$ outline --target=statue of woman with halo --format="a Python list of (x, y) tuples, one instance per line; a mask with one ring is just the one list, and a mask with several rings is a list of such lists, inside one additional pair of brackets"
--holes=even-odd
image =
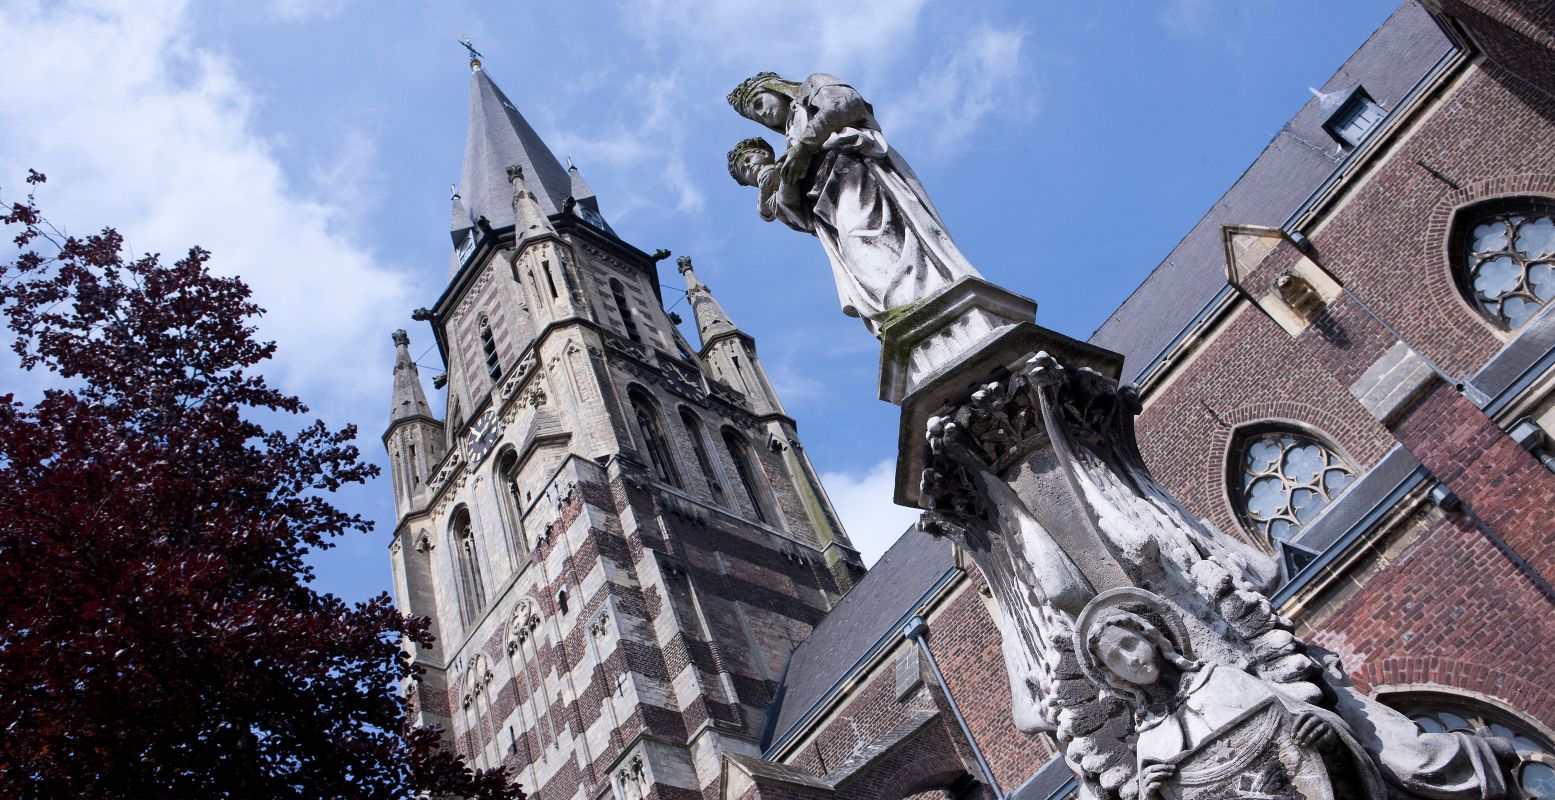
[(1134, 587), (1108, 590), (1092, 599), (1077, 619), (1074, 634), (1076, 655), (1083, 671), (1096, 685), (1129, 703), (1135, 715), (1137, 786), (1139, 800), (1219, 800), (1254, 797), (1266, 800), (1336, 800), (1342, 798), (1381, 800), (1389, 796), (1375, 764), (1345, 723), (1330, 711), (1287, 697), (1262, 680), (1234, 668), (1194, 660), (1188, 634), (1176, 607), (1156, 594)]
[(798, 84), (767, 71), (746, 79), (727, 96), (730, 104), (742, 115), (786, 136), (788, 150), (774, 160), (769, 146), (764, 156), (748, 139), (729, 154), (730, 170), (736, 181), (762, 190), (762, 216), (816, 235), (830, 259), (845, 315), (860, 317), (873, 333), (892, 311), (919, 303), (963, 276), (980, 276), (952, 241), (920, 181), (905, 160), (888, 145), (870, 106), (853, 87), (830, 75), (815, 74)]

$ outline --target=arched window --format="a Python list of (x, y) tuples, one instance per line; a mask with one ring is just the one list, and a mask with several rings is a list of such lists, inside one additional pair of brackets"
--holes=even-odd
[(702, 428), (697, 417), (689, 408), (681, 407), (680, 412), (681, 420), (689, 439), (700, 471), (715, 502), (720, 505), (728, 505), (724, 489), (714, 469), (712, 461), (707, 450)]
[(462, 704), (465, 717), (465, 729), (468, 737), (471, 760), (478, 766), (488, 766), (495, 762), (487, 750), (481, 719), (490, 717), (492, 709), (490, 690), (493, 674), (485, 657), (477, 654), (470, 662), (463, 676)]
[(502, 372), (494, 337), (488, 319), (483, 316), (480, 321), (480, 337), (484, 354), (486, 366), (491, 377), (494, 381), (500, 379)]
[(678, 487), (681, 485), (669, 452), (667, 441), (664, 436), (655, 405), (640, 389), (634, 388), (629, 391), (629, 398), (632, 408), (638, 436), (644, 452), (655, 475), (665, 482)]
[(618, 279), (611, 278), (609, 282), (617, 308), (622, 320), (626, 333), (631, 341), (641, 343), (641, 338), (626, 297), (624, 286)]
[(523, 526), (524, 504), (518, 482), (518, 460), (517, 453), (510, 449), (505, 452), (498, 463), (497, 469), (499, 501), (503, 505), (504, 515), (508, 521), (508, 528), (510, 552), (516, 561), (527, 552), (528, 546), (527, 539)]
[(469, 511), (462, 508), (456, 515), (452, 527), (452, 536), (458, 573), (460, 605), (463, 624), (470, 625), (483, 609), (486, 597), (480, 569), (477, 549)]
[(749, 450), (743, 438), (733, 431), (725, 429), (723, 433), (723, 439), (739, 480), (757, 519), (765, 524), (770, 522), (768, 512), (764, 502), (765, 493), (756, 476), (757, 467), (751, 459)]
[(1504, 329), (1516, 330), (1555, 298), (1555, 201), (1536, 198), (1522, 198), (1485, 205), (1460, 221), (1456, 230), (1457, 242), (1452, 251), (1461, 288), (1487, 318)]
[(510, 621), (507, 651), (514, 682), (515, 704), (523, 734), (521, 739), (510, 729), (511, 745), (514, 752), (521, 752), (525, 763), (532, 763), (539, 754), (533, 745), (541, 736), (541, 719), (546, 715), (540, 704), (544, 698), (543, 684), (536, 673), (538, 658), (536, 637), (540, 621), (538, 610), (533, 602), (526, 599), (519, 603)]
[(1527, 798), (1555, 798), (1555, 744), (1533, 725), (1510, 712), (1493, 704), (1450, 692), (1409, 692), (1379, 694), (1379, 700), (1405, 714), (1426, 732), (1460, 732), (1472, 735), (1492, 735), (1510, 740), (1520, 757), (1520, 762), (1513, 772), (1513, 777), (1521, 791), (1512, 795)]
[(1230, 485), (1234, 505), (1244, 525), (1253, 533), (1263, 537), (1268, 544), (1291, 539), (1355, 479), (1355, 470), (1334, 448), (1307, 434), (1288, 429), (1256, 431), (1243, 437), (1233, 452)]

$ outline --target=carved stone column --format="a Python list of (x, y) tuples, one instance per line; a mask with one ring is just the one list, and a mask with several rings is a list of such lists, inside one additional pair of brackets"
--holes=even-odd
[[(970, 342), (958, 337), (967, 305), (929, 302), (903, 317), (923, 344), (905, 363), (930, 366), (906, 371), (895, 500), (924, 509), (923, 529), (955, 540), (982, 572), (996, 603), (1017, 726), (1026, 732), (1052, 731), (1089, 795), (1132, 799), (1142, 793), (1196, 799), (1245, 784), (1279, 797), (1422, 795), (1467, 799), (1501, 796), (1510, 748), (1500, 741), (1419, 733), (1408, 719), (1353, 691), (1332, 656), (1304, 645), (1266, 600), (1278, 571), (1271, 557), (1189, 513), (1152, 478), (1138, 452), (1133, 421), (1141, 406), (1134, 388), (1117, 383), (1122, 357), (1022, 320), (992, 326)], [(1151, 642), (1154, 664), (1141, 678), (1125, 679), (1106, 668), (1135, 628)], [(1167, 766), (1155, 766), (1161, 732), (1189, 717), (1213, 722), (1210, 730), (1187, 734)], [(1116, 667), (1127, 675), (1130, 655)]]

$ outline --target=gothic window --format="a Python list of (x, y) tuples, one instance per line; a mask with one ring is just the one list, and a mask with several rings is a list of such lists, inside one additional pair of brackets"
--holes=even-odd
[(488, 766), (495, 762), (486, 751), (481, 719), (490, 717), (492, 709), (490, 691), (493, 675), (486, 659), (478, 654), (471, 661), (463, 676), (462, 704), (465, 717), (465, 729), (467, 733), (472, 759), (478, 766)]
[(654, 404), (641, 390), (634, 388), (629, 391), (629, 398), (632, 408), (638, 435), (642, 448), (655, 475), (665, 482), (677, 487), (681, 485), (670, 454)]
[(1231, 482), (1234, 504), (1245, 526), (1270, 544), (1291, 539), (1355, 479), (1355, 470), (1335, 449), (1310, 435), (1287, 429), (1259, 431), (1245, 437), (1234, 451)]
[(482, 317), (480, 321), (480, 337), (484, 354), (485, 362), (488, 372), (493, 380), (499, 380), (502, 372), (498, 354), (492, 331), (487, 318)]
[(689, 408), (681, 407), (680, 412), (681, 420), (689, 439), (700, 471), (708, 487), (713, 500), (719, 505), (728, 505), (724, 489), (715, 471), (707, 449), (702, 428), (696, 416)]
[(627, 300), (623, 284), (617, 279), (611, 278), (609, 282), (618, 311), (629, 339), (640, 344), (642, 340)]
[(527, 552), (527, 539), (523, 527), (523, 517), (524, 505), (518, 483), (518, 462), (517, 453), (510, 449), (505, 452), (499, 461), (497, 469), (499, 500), (503, 507), (504, 515), (508, 522), (509, 548), (515, 560)]
[(522, 755), (526, 762), (533, 762), (537, 755), (531, 747), (531, 742), (541, 735), (540, 722), (543, 713), (537, 705), (544, 692), (537, 687), (538, 678), (533, 667), (538, 664), (538, 651), (535, 639), (540, 621), (536, 608), (531, 601), (525, 600), (518, 605), (509, 624), (507, 651), (514, 682), (515, 702), (519, 723), (525, 734), (521, 739), (510, 729), (510, 752), (519, 753), (522, 747)]
[(1409, 692), (1394, 696), (1384, 695), (1379, 699), (1405, 714), (1425, 732), (1460, 732), (1472, 735), (1491, 735), (1510, 739), (1520, 758), (1520, 763), (1512, 772), (1522, 798), (1555, 798), (1555, 743), (1533, 726), (1510, 712), (1491, 704), (1448, 692)]
[(460, 606), (464, 625), (472, 623), (484, 606), (486, 598), (479, 563), (477, 547), (468, 509), (461, 509), (455, 516), (452, 533), (459, 585)]
[(750, 504), (758, 520), (764, 523), (769, 523), (768, 512), (762, 500), (764, 494), (756, 477), (756, 466), (750, 457), (749, 450), (744, 440), (734, 431), (726, 429), (723, 434), (724, 441), (738, 478)]
[(1542, 199), (1524, 198), (1516, 201), (1492, 204), (1460, 223), (1458, 245), (1454, 249), (1459, 281), (1464, 291), (1487, 318), (1506, 330), (1516, 330), (1555, 298), (1555, 202)]

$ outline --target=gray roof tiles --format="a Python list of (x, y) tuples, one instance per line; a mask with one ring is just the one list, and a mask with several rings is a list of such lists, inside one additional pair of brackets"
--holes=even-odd
[[(1334, 109), (1325, 105), (1323, 97), (1312, 97), (1270, 143), (1263, 152), (1138, 287), (1090, 337), (1090, 342), (1125, 355), (1124, 380), (1134, 380), (1226, 286), (1220, 228), (1229, 224), (1282, 225), (1339, 167), (1346, 153), (1322, 126)], [(1413, 2), (1404, 2), (1322, 87), (1323, 93), (1343, 96), (1359, 84), (1385, 110), (1393, 110), (1454, 46), (1426, 11)]]
[(469, 124), (459, 193), (471, 224), (482, 215), (497, 229), (516, 223), (512, 205), (513, 189), (507, 178), (507, 167), (516, 164), (523, 168), (526, 184), (534, 194), (542, 212), (548, 217), (560, 213), (572, 189), (572, 177), (513, 104), (481, 68), (472, 73)]
[(770, 712), (777, 715), (772, 730), (775, 739), (783, 736), (806, 716), (815, 705), (824, 699), (837, 681), (847, 676), (861, 659), (869, 655), (882, 640), (895, 636), (903, 618), (946, 573), (955, 568), (950, 541), (929, 536), (914, 526), (908, 529), (792, 653), (784, 681), (783, 692)]

